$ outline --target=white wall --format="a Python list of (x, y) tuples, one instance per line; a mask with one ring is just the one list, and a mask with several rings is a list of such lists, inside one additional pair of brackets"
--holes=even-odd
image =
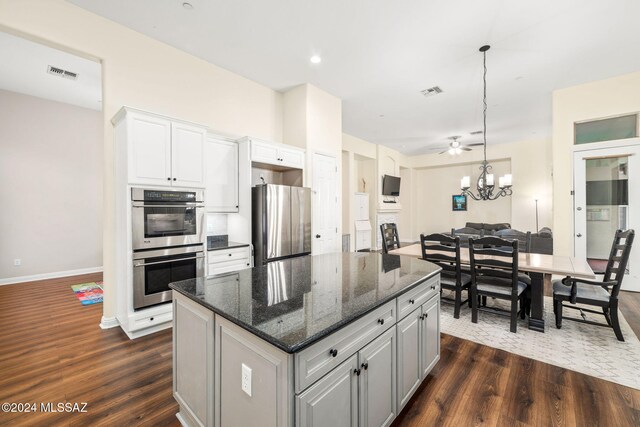
[(637, 113), (640, 109), (640, 71), (608, 79), (589, 83), (555, 91), (553, 97), (553, 200), (554, 207), (553, 228), (558, 231), (554, 234), (554, 253), (562, 255), (573, 255), (574, 251), (573, 244), (573, 198), (571, 194), (573, 187), (573, 161), (574, 123), (579, 121), (590, 120), (631, 113)]
[[(316, 153), (330, 156), (335, 158), (337, 168), (335, 193), (337, 197), (337, 203), (334, 209), (337, 231), (335, 251), (341, 250), (342, 220), (342, 151), (342, 104), (340, 99), (310, 84), (303, 84), (289, 90), (284, 94), (283, 107), (284, 112), (283, 123), (284, 143), (301, 147), (306, 149), (306, 165), (304, 173), (305, 186), (313, 187), (313, 160)], [(314, 223), (312, 218), (312, 234), (317, 234)], [(314, 243), (311, 248), (316, 251)]]
[[(510, 162), (510, 169), (513, 175), (513, 195), (509, 197), (511, 204), (511, 213), (510, 218), (505, 215), (497, 215), (491, 214), (491, 218), (501, 219), (494, 222), (509, 222), (515, 230), (535, 231), (535, 198), (538, 198), (539, 227), (551, 227), (553, 211), (552, 204), (551, 141), (547, 139), (522, 141), (504, 144), (489, 145), (487, 149), (487, 158), (491, 165), (502, 159)], [(418, 156), (410, 158), (414, 170), (432, 167), (461, 168), (452, 174), (448, 185), (442, 185), (443, 193), (448, 194), (449, 202), (448, 210), (437, 214), (451, 218), (452, 223), (463, 223), (451, 210), (450, 202), (451, 194), (460, 194), (460, 178), (464, 175), (472, 175), (472, 185), (479, 172), (478, 168), (483, 156), (482, 147), (477, 147), (472, 151), (456, 156), (433, 154)], [(420, 192), (424, 185), (434, 185), (434, 181), (421, 183), (417, 178), (414, 187), (416, 199), (420, 199)], [(505, 207), (498, 207), (502, 201), (485, 202), (488, 210), (504, 211)], [(418, 223), (423, 212), (416, 208), (416, 229), (414, 230), (417, 235), (423, 231)], [(506, 166), (504, 172), (499, 169), (493, 170), (497, 177), (507, 172)], [(469, 217), (469, 221), (480, 222)]]
[[(462, 176), (471, 176), (472, 184), (479, 177), (478, 163), (466, 163), (420, 169), (414, 170), (415, 189), (414, 204), (416, 234), (425, 233), (447, 232), (452, 228), (462, 228), (468, 222), (501, 223), (505, 222), (510, 223), (512, 218), (512, 197), (502, 197), (493, 201), (475, 201), (468, 196), (467, 201), (467, 211), (452, 211), (452, 195), (460, 193), (460, 180)], [(491, 162), (495, 176), (501, 176), (507, 173), (511, 173), (511, 161), (506, 159)], [(535, 224), (531, 224), (526, 230), (533, 230)], [(403, 202), (403, 211), (405, 207)]]
[(108, 20), (61, 0), (40, 1), (36, 0), (0, 0), (0, 27), (28, 36), (51, 45), (100, 60), (103, 64), (104, 182), (104, 200), (103, 257), (105, 288), (103, 309), (105, 317), (109, 318), (115, 315), (114, 274), (115, 241), (114, 212), (115, 208), (113, 158), (113, 129), (110, 120), (122, 106), (126, 105), (206, 125), (217, 131), (235, 135), (250, 135), (264, 140), (281, 141), (283, 121), (282, 94)]
[[(102, 267), (102, 195), (103, 129), (102, 112), (6, 91), (0, 90), (0, 197), (2, 208), (0, 227), (2, 234), (0, 241), (0, 280), (28, 276), (82, 269)], [(14, 266), (13, 259), (21, 259), (22, 266)]]

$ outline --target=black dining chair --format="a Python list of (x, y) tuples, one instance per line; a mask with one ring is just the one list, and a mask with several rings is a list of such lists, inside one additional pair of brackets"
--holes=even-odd
[(385, 223), (380, 225), (380, 228), (382, 236), (382, 249), (385, 254), (394, 249), (400, 248), (400, 244), (398, 234), (397, 227), (395, 223)]
[[(625, 341), (620, 328), (618, 315), (619, 293), (625, 273), (635, 234), (634, 230), (617, 230), (615, 234), (607, 265), (604, 274), (603, 281), (598, 281), (568, 277), (553, 282), (554, 311), (557, 329), (562, 328), (562, 319), (566, 319), (599, 326), (612, 327), (618, 340)], [(584, 311), (605, 316), (606, 324), (587, 320)], [(561, 316), (564, 308), (576, 309), (580, 311), (582, 319)], [(598, 311), (577, 306), (577, 304), (599, 307), (602, 311)], [(562, 303), (567, 302), (572, 305), (566, 305)]]
[[(453, 237), (438, 233), (426, 235), (420, 234), (422, 259), (436, 264), (442, 268), (441, 275), (441, 289), (446, 289), (454, 292), (454, 299), (441, 297), (442, 301), (454, 302), (454, 318), (458, 319), (460, 315), (461, 305), (469, 301), (469, 295), (468, 291), (471, 283), (471, 275), (462, 271), (460, 260), (460, 237)], [(463, 291), (467, 291), (467, 300), (462, 301), (462, 295)]]
[[(502, 315), (506, 313), (510, 316), (510, 331), (515, 333), (517, 329), (517, 322), (518, 312), (523, 320), (529, 304), (526, 293), (528, 285), (520, 279), (518, 272), (518, 240), (511, 241), (492, 236), (475, 239), (469, 238), (469, 251), (472, 281), (470, 288), (470, 295), (472, 306), (472, 323), (478, 323), (478, 311), (487, 311)], [(483, 306), (479, 308), (479, 297), (486, 301), (486, 297), (510, 301), (510, 310), (505, 310)], [(520, 310), (517, 309), (520, 302)]]

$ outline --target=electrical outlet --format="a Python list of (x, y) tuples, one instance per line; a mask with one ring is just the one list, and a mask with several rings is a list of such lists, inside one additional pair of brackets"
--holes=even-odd
[(14, 266), (21, 266), (21, 259), (14, 259)]
[(246, 365), (243, 362), (242, 367), (242, 376), (241, 381), (242, 385), (241, 386), (243, 391), (250, 397), (252, 396), (251, 385), (251, 380), (252, 372), (251, 368)]

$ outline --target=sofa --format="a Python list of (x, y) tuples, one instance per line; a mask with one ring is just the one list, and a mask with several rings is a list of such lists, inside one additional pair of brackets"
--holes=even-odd
[(524, 252), (527, 251), (532, 253), (553, 254), (553, 236), (551, 231), (547, 226), (534, 233), (512, 229), (510, 223), (494, 223), (496, 224), (467, 222), (463, 228), (457, 229), (451, 229), (449, 234), (453, 236), (459, 236), (465, 244), (469, 237), (475, 238), (489, 236), (494, 236), (509, 240), (518, 239), (520, 251)]

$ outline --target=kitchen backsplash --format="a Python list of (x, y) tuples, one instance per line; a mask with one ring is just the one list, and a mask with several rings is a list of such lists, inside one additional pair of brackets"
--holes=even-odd
[(206, 229), (206, 235), (228, 235), (227, 214), (207, 214)]

